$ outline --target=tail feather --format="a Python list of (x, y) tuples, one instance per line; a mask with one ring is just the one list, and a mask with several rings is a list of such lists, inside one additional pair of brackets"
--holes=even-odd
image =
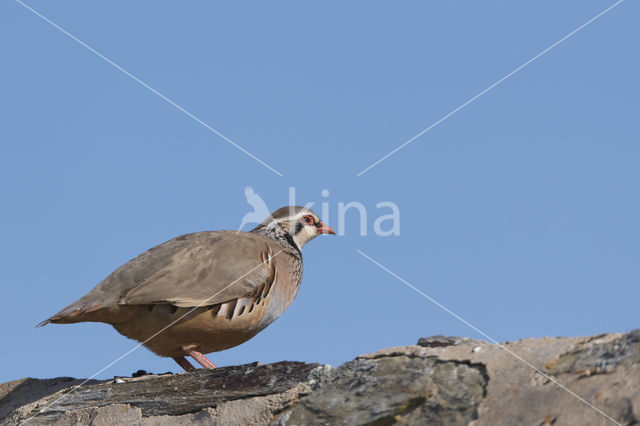
[(67, 314), (59, 313), (47, 319), (42, 321), (36, 325), (36, 328), (42, 327), (50, 323), (69, 323), (78, 322), (78, 320), (73, 321), (75, 317), (76, 319), (81, 313), (79, 310), (74, 313)]
[(50, 323), (51, 322), (51, 318), (42, 321), (36, 325), (36, 328), (42, 327)]
[(50, 323), (58, 323), (62, 324), (67, 323), (73, 323), (86, 321), (85, 315), (99, 309), (103, 306), (99, 304), (95, 304), (91, 306), (83, 306), (75, 302), (75, 303), (65, 308), (56, 314), (37, 324), (36, 328), (45, 326)]

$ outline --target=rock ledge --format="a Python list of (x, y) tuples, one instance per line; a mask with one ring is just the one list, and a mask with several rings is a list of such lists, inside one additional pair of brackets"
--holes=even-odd
[[(322, 424), (395, 424), (464, 425), (607, 425), (611, 424), (634, 425), (640, 422), (640, 329), (624, 334), (608, 334), (576, 338), (534, 338), (494, 345), (466, 338), (436, 336), (420, 339), (415, 346), (394, 347), (363, 355), (338, 367), (298, 362), (282, 362), (266, 365), (258, 363), (178, 374), (151, 375), (102, 381), (90, 381), (79, 387), (81, 380), (71, 378), (37, 379), (28, 378), (0, 384), (0, 425), (33, 424), (91, 424), (96, 426), (122, 424), (157, 425), (200, 424), (264, 424), (287, 425)], [(599, 412), (560, 387), (555, 380), (604, 413)], [(536, 372), (513, 355), (526, 360), (544, 373)]]

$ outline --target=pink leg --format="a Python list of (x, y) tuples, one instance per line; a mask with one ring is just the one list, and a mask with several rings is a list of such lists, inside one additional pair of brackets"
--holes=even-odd
[(186, 358), (182, 357), (173, 357), (173, 359), (187, 372), (191, 372), (196, 370), (193, 366)]
[(201, 353), (196, 351), (191, 351), (188, 355), (190, 356), (199, 363), (202, 367), (211, 369), (213, 368), (217, 368), (215, 364), (214, 364), (209, 360)]

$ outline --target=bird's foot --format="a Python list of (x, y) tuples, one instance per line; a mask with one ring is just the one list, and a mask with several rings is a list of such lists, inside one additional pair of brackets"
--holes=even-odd
[(197, 351), (191, 351), (188, 355), (190, 356), (196, 361), (204, 368), (213, 369), (218, 367), (209, 360), (201, 353)]
[(182, 357), (173, 357), (173, 358), (186, 372), (190, 372), (195, 371), (195, 368), (186, 358)]

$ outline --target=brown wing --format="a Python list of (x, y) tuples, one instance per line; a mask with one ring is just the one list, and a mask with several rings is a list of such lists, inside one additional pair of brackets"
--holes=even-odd
[(106, 278), (87, 294), (39, 325), (44, 325), (49, 322), (71, 322), (82, 321), (83, 314), (117, 305), (130, 305), (160, 303), (169, 303), (183, 307), (222, 303), (246, 295), (266, 280), (274, 267), (270, 259), (280, 254), (278, 247), (264, 236), (251, 233), (227, 231), (214, 231), (183, 235), (156, 246), (124, 264)]
[(176, 306), (189, 307), (221, 303), (244, 296), (267, 280), (275, 264), (270, 260), (278, 253), (264, 237), (255, 234), (224, 231), (216, 233), (175, 252), (171, 257), (171, 261), (161, 268), (157, 268), (136, 286), (126, 293), (117, 303), (121, 304), (132, 305), (155, 303), (170, 303)]

